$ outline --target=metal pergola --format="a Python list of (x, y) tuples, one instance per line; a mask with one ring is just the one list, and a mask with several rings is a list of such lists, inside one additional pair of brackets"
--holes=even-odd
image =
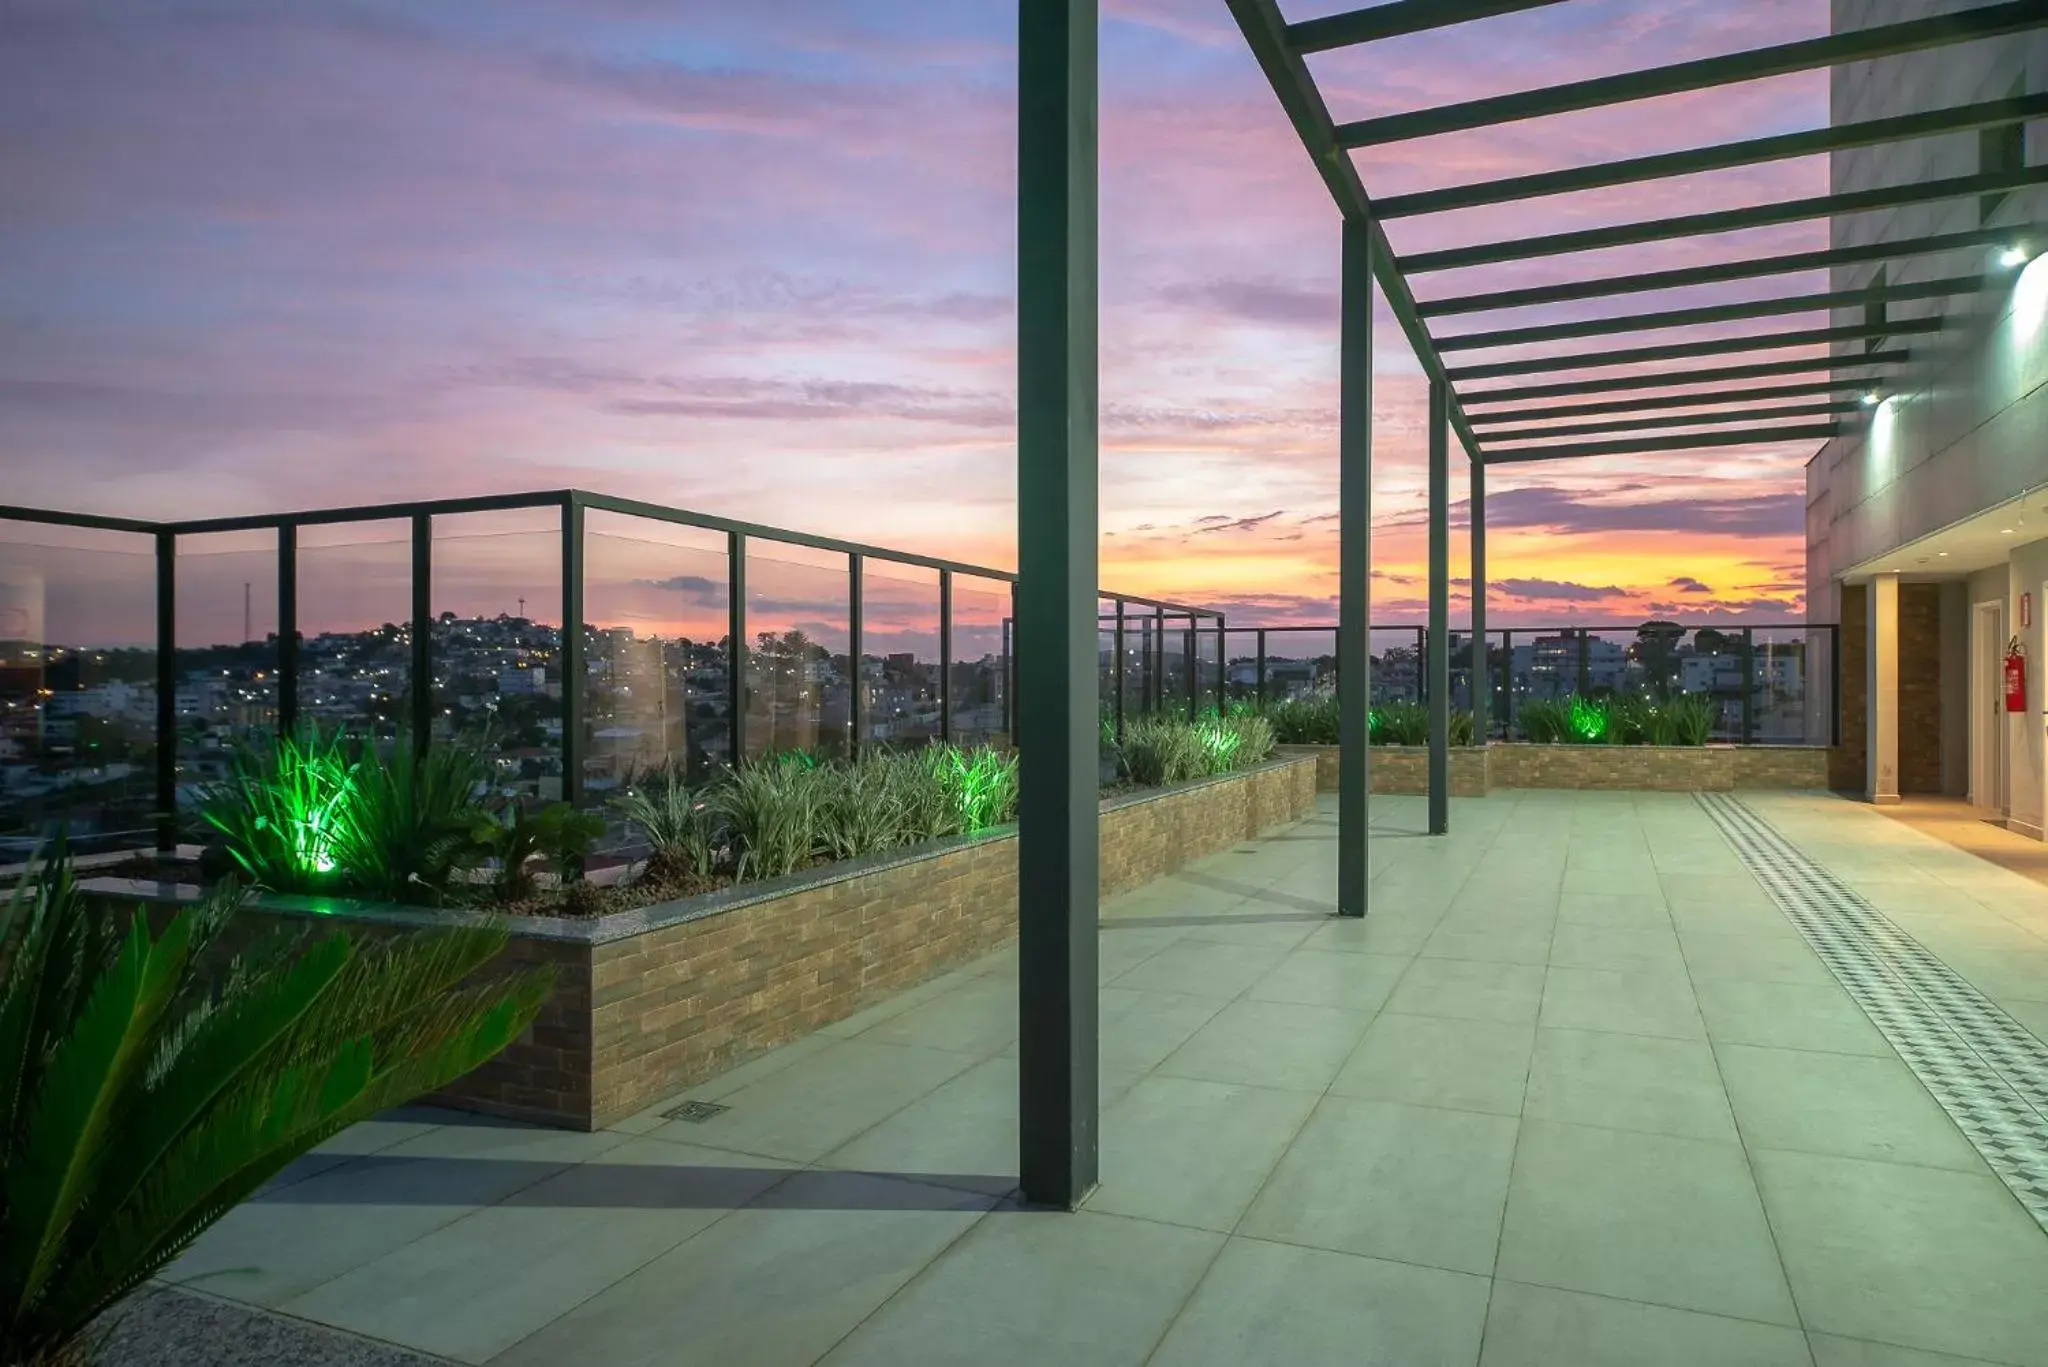
[[(1290, 24), (1274, 0), (1225, 0), (1341, 215), (1339, 676), (1342, 701), (1338, 915), (1366, 912), (1373, 286), (1382, 293), (1429, 381), (1429, 830), (1448, 829), (1448, 457), (1453, 436), (1469, 460), (1474, 641), (1485, 639), (1484, 469), (1489, 465), (1832, 439), (1943, 325), (1939, 317), (1889, 317), (1887, 305), (1968, 295), (1992, 284), (1989, 270), (1909, 284), (1887, 284), (1886, 262), (2012, 242), (2012, 225), (1486, 291), (1436, 282), (1418, 299), (1411, 278), (1966, 198), (1991, 198), (2048, 182), (2048, 167), (2025, 164), (2024, 123), (2048, 116), (2048, 95), (2030, 94), (1373, 200), (1351, 156), (1360, 150), (2048, 28), (2048, 4), (2022, 0), (1338, 124), (1307, 65), (1310, 55), (1548, 7), (1564, 0), (1397, 0)], [(1096, 459), (1096, 0), (1025, 0), (1020, 8), (1019, 313), (1019, 632), (1021, 734), (1027, 770), (1020, 845), (1021, 1151), (1026, 1198), (1072, 1208), (1094, 1186), (1096, 1155), (1096, 836), (1094, 778)], [(1676, 185), (1697, 174), (1973, 130), (1988, 151), (1975, 174), (1395, 255), (1382, 225), (1392, 220), (1653, 181)], [(1862, 265), (1880, 267), (1866, 286), (1677, 309), (1435, 334), (1438, 319)], [(1673, 330), (1815, 314), (1794, 329), (1666, 340)], [(1559, 345), (1568, 349), (1466, 362), (1465, 354)], [(1475, 687), (1473, 705), (1483, 726), (1490, 701)], [(1622, 368), (1629, 372), (1585, 379), (1577, 372)]]

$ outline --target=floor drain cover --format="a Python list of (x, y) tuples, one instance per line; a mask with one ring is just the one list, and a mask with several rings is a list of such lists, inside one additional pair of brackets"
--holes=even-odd
[(689, 1100), (664, 1113), (670, 1119), (698, 1123), (704, 1122), (729, 1110), (728, 1106), (711, 1102), (698, 1100)]

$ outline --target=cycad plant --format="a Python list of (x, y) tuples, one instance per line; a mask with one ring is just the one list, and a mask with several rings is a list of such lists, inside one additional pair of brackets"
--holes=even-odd
[(228, 960), (209, 952), (237, 906), (233, 892), (177, 915), (159, 935), (140, 911), (127, 915), (80, 895), (63, 853), (17, 887), (0, 917), (0, 1352), (0, 1364), (46, 1367), (82, 1362), (92, 1321), (172, 1260), (209, 1226), (306, 1150), (355, 1122), (445, 1085), (491, 1058), (527, 1028), (552, 988), (548, 972), (478, 979), (504, 943), (500, 933), (465, 929), (400, 936), (362, 947), (344, 932), (316, 939), (277, 935)]
[(460, 738), (440, 741), (423, 751), (401, 733), (389, 759), (369, 745), (354, 769), (347, 819), (338, 828), (333, 854), (355, 891), (367, 897), (398, 902), (437, 904), (443, 899), (457, 869), (478, 863), (488, 852), (477, 836), (490, 815), (482, 803), (490, 772), (479, 741)]

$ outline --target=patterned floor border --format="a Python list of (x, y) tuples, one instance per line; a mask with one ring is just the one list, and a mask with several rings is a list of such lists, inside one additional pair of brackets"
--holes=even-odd
[(2021, 1203), (2048, 1231), (2048, 1046), (1823, 866), (1809, 858), (1741, 800), (1721, 792), (1694, 795), (1790, 921)]

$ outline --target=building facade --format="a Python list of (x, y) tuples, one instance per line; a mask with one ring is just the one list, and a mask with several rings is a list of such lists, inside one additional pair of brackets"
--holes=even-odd
[[(1807, 577), (1810, 620), (1842, 622), (1842, 737), (1832, 778), (1880, 803), (1923, 792), (1966, 797), (2016, 830), (2040, 839), (2048, 822), (2048, 725), (2041, 676), (2048, 657), (2042, 604), (2048, 600), (2048, 187), (2037, 186), (1835, 218), (1833, 247), (2004, 228), (2011, 233), (1978, 245), (1835, 268), (1831, 290), (1868, 290), (1869, 302), (1834, 316), (1841, 324), (1939, 317), (1942, 328), (1908, 338), (1909, 360), (1866, 393), (1858, 415), (1807, 466)], [(2038, 32), (1933, 49), (1834, 69), (1830, 117), (1837, 124), (2048, 92), (2048, 37)], [(2048, 162), (2048, 119), (1832, 153), (1832, 192), (1839, 193), (2035, 166)], [(1834, 0), (1836, 31), (1907, 20), (1966, 7), (1929, 0)], [(1931, 299), (1886, 300), (1897, 286), (1974, 277), (1976, 288)], [(2024, 657), (2025, 693), (2009, 711), (2005, 669), (2009, 652)], [(1893, 340), (1836, 344), (1843, 356)]]

